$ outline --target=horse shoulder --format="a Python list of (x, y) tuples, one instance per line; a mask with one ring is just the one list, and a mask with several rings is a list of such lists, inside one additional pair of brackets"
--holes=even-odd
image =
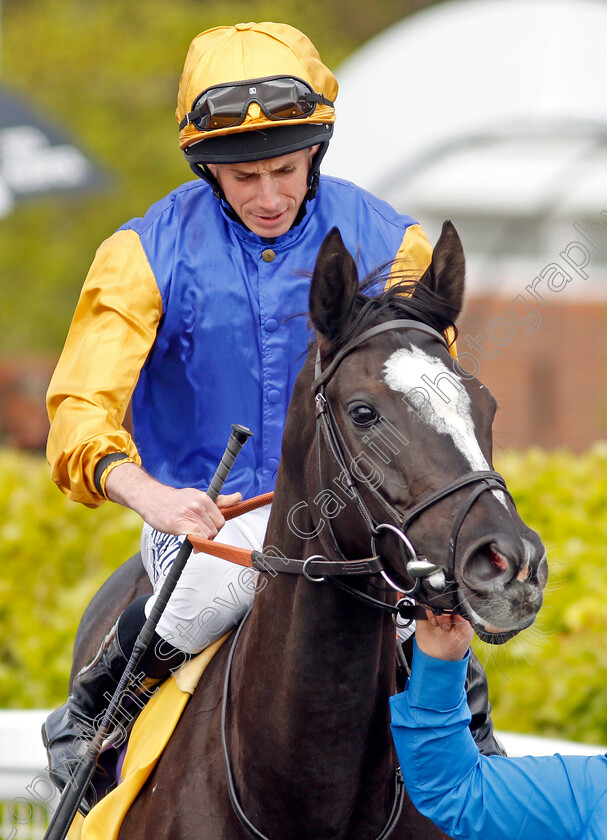
[(124, 820), (118, 840), (140, 840), (152, 836), (157, 840), (172, 840), (191, 837), (197, 840), (219, 840), (242, 837), (227, 796), (221, 737), (221, 710), (226, 663), (230, 644), (228, 639), (210, 662), (186, 707), (168, 744)]

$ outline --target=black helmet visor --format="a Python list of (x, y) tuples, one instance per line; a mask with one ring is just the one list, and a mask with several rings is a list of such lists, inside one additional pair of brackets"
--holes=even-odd
[(185, 158), (191, 163), (241, 163), (267, 159), (284, 155), (318, 144), (328, 143), (333, 133), (333, 124), (306, 124), (299, 125), (278, 126), (263, 130), (253, 130), (227, 134), (215, 137), (211, 135), (207, 139), (198, 142), (184, 149)]

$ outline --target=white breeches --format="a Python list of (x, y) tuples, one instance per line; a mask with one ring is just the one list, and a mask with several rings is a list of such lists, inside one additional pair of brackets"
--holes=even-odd
[[(188, 561), (160, 619), (156, 633), (175, 647), (189, 654), (197, 653), (219, 638), (240, 621), (253, 602), (257, 572), (205, 553), (193, 552)], [(148, 616), (171, 565), (176, 557), (184, 538), (160, 533), (144, 523), (141, 540), (142, 561), (154, 588), (154, 594), (147, 602), (145, 611)], [(217, 541), (243, 548), (261, 550), (271, 506), (267, 505), (226, 522), (217, 537)]]

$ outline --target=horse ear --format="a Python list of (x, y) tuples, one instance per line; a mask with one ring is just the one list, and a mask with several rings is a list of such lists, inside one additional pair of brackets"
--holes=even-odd
[(354, 260), (344, 244), (338, 228), (334, 227), (325, 237), (319, 250), (312, 278), (309, 300), (310, 317), (313, 325), (322, 338), (332, 343), (340, 336), (346, 323), (350, 320), (354, 302), (359, 289), (358, 272)]
[(458, 233), (451, 221), (447, 220), (443, 223), (441, 234), (435, 246), (430, 266), (422, 277), (419, 282), (427, 287), (445, 302), (453, 313), (453, 323), (462, 309), (465, 284), (465, 260), (463, 248)]

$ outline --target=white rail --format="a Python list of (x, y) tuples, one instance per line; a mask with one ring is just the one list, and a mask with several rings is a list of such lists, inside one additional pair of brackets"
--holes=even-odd
[(58, 795), (46, 772), (46, 754), (41, 740), (40, 727), (48, 711), (0, 711), (0, 840), (41, 840), (48, 824), (48, 820), (58, 801)]
[[(46, 754), (41, 741), (40, 728), (47, 715), (47, 711), (0, 711), (0, 840), (41, 840), (48, 822), (49, 815), (57, 805), (59, 797), (46, 772)], [(509, 755), (547, 755), (557, 752), (564, 754), (607, 754), (607, 747), (593, 746), (565, 741), (503, 732), (498, 732), (498, 737), (505, 747)]]

